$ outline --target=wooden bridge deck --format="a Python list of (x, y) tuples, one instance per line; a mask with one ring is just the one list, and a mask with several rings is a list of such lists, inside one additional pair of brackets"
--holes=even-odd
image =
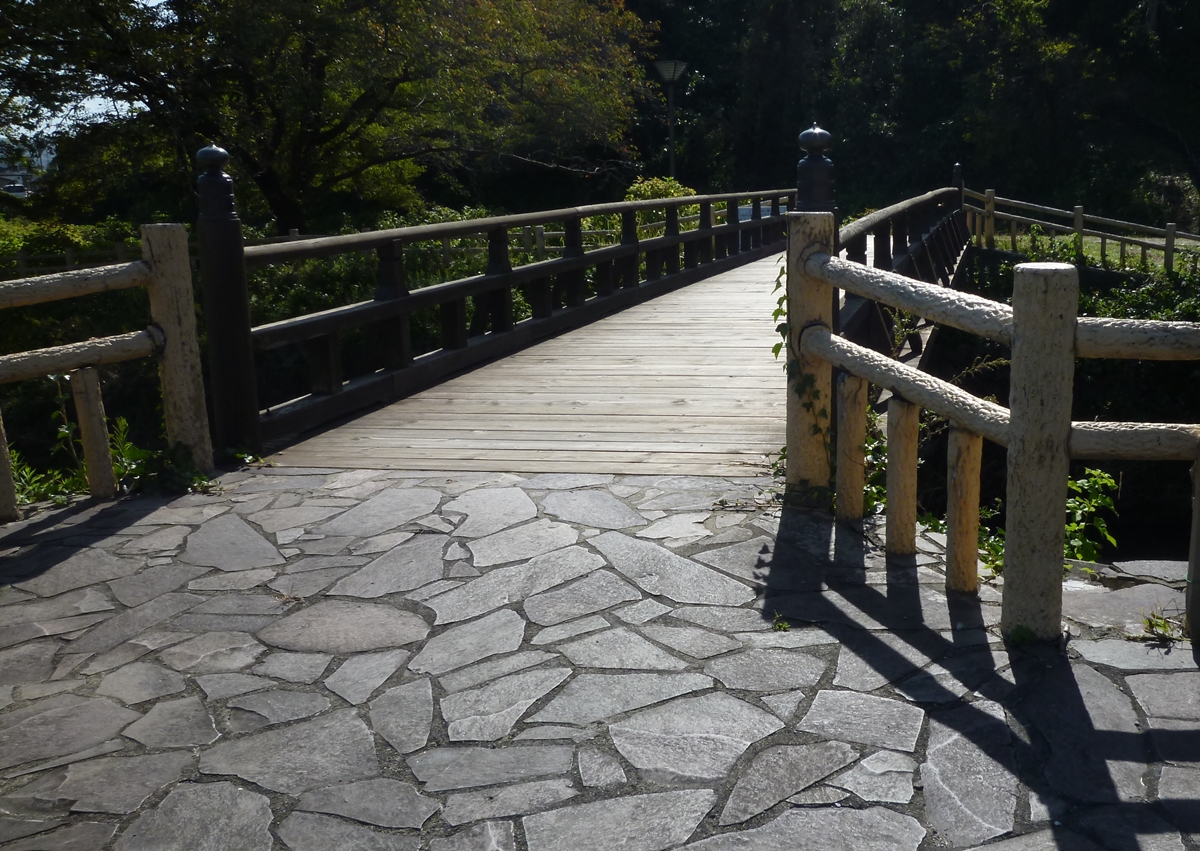
[(777, 296), (772, 294), (779, 264), (778, 255), (694, 284), (543, 343), (308, 438), (271, 457), (279, 466), (477, 471), (719, 475), (756, 475), (766, 471), (766, 454), (776, 452), (784, 442), (784, 372), (770, 350), (777, 338), (771, 316)]

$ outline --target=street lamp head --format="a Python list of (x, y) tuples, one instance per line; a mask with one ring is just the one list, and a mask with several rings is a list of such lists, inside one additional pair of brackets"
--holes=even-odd
[(653, 63), (660, 76), (669, 84), (675, 83), (682, 75), (687, 67), (687, 63), (673, 60), (660, 60)]

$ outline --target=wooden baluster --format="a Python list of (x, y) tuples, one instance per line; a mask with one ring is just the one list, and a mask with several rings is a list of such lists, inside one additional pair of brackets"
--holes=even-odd
[[(402, 369), (410, 366), (413, 359), (410, 316), (406, 313), (376, 323), (376, 337), (384, 369)], [(377, 247), (377, 284), (374, 296), (375, 301), (388, 301), (406, 297), (408, 293), (404, 255), (405, 243), (399, 239)]]
[(726, 223), (728, 234), (728, 244), (727, 253), (729, 257), (735, 255), (748, 248), (742, 244), (742, 234), (745, 232), (740, 229), (740, 212), (737, 199), (732, 199), (727, 202)]
[(873, 266), (886, 271), (892, 271), (891, 228), (891, 221), (884, 221), (875, 227), (872, 235), (874, 251)]
[[(666, 207), (666, 222), (664, 235), (671, 239), (680, 236), (679, 215), (679, 209), (677, 205), (671, 204)], [(678, 273), (680, 269), (680, 249), (678, 243), (664, 250), (666, 260), (665, 271), (668, 275)]]
[(714, 248), (714, 260), (720, 260), (728, 256), (728, 244), (724, 228), (718, 228), (716, 222), (719, 215), (715, 207), (712, 212), (714, 236), (713, 238)]
[(833, 288), (827, 283), (806, 274), (804, 266), (809, 256), (819, 252), (831, 253), (833, 248), (834, 216), (828, 213), (806, 213), (789, 218), (787, 277), (788, 335), (787, 367), (788, 385), (786, 404), (787, 429), (786, 483), (788, 488), (802, 504), (828, 508), (830, 497), (831, 460), (829, 451), (832, 372), (829, 364), (800, 353), (800, 338), (803, 330), (813, 324), (833, 328)]
[(995, 249), (995, 191), (991, 189), (987, 189), (985, 195), (985, 214), (984, 218), (985, 242), (986, 248), (991, 249)]
[(867, 260), (867, 235), (863, 233), (854, 237), (845, 244), (846, 254), (847, 261), (865, 265)]
[(328, 395), (339, 393), (343, 387), (340, 338), (338, 334), (332, 333), (306, 340), (303, 346), (304, 355), (309, 367), (311, 392), (315, 394)]
[(763, 227), (761, 223), (762, 219), (761, 198), (755, 197), (752, 202), (752, 210), (751, 219), (756, 225), (749, 231), (750, 237), (750, 248), (759, 248), (763, 243)]
[[(583, 305), (586, 299), (586, 286), (585, 269), (581, 268), (574, 271), (568, 272), (560, 276), (564, 291), (566, 305), (573, 307)], [(576, 258), (584, 256), (581, 219), (577, 216), (565, 221), (563, 258)]]
[(598, 262), (595, 267), (595, 286), (597, 297), (603, 298), (612, 295), (615, 290), (615, 281), (616, 275), (614, 262), (610, 260)]
[(906, 273), (910, 265), (908, 249), (908, 224), (906, 215), (902, 215), (892, 220), (892, 244), (893, 270), (899, 273)]
[(978, 584), (978, 551), (979, 501), (982, 448), (982, 437), (952, 425), (949, 433), (947, 467), (947, 524), (946, 587), (949, 591), (976, 592)]
[(634, 288), (638, 286), (639, 280), (639, 253), (637, 249), (639, 242), (636, 211), (632, 210), (622, 211), (621, 245), (626, 246), (632, 246), (633, 250), (629, 256), (624, 257), (619, 260), (620, 277), (619, 286), (623, 288)]
[(714, 248), (712, 236), (713, 212), (711, 202), (703, 201), (700, 205), (700, 209), (698, 225), (698, 232), (702, 235), (697, 243), (698, 247), (698, 260), (700, 264), (712, 263), (714, 259)]
[(12, 522), (20, 519), (21, 515), (18, 507), (9, 446), (2, 420), (0, 420), (0, 523)]
[(441, 348), (448, 350), (466, 348), (468, 339), (466, 323), (467, 319), (466, 303), (465, 298), (458, 298), (441, 304), (439, 308), (441, 331)]
[(1177, 227), (1176, 223), (1168, 223), (1165, 228), (1164, 249), (1164, 271), (1169, 272), (1175, 272), (1175, 267), (1174, 257), (1175, 255), (1175, 246)]
[[(502, 333), (511, 330), (513, 326), (513, 303), (511, 286), (506, 280), (502, 286), (488, 293), (486, 300), (490, 322), (490, 328), (493, 333)], [(485, 276), (508, 276), (512, 271), (507, 228), (502, 227), (488, 231), (488, 264), (485, 270)], [(526, 229), (525, 236), (531, 237), (531, 229)], [(479, 311), (479, 298), (476, 302), (476, 316)]]
[(867, 401), (867, 382), (855, 376), (843, 373), (838, 376), (837, 385), (838, 392), (836, 410), (837, 423), (836, 504), (836, 518), (841, 521), (861, 521), (864, 513), (866, 409)]
[(919, 407), (895, 396), (888, 399), (887, 424), (887, 464), (886, 481), (887, 503), (886, 532), (886, 553), (897, 556), (913, 556), (916, 551), (916, 494), (918, 458), (917, 454), (920, 413)]
[(117, 494), (117, 487), (112, 462), (109, 438), (97, 370), (89, 366), (71, 372), (69, 376), (83, 450), (89, 491), (92, 496), (101, 499), (111, 499)]
[(1017, 221), (1014, 219), (1010, 221), (1009, 226), (1011, 246), (1011, 250), (1015, 253), (1017, 250), (1017, 237), (1018, 225)]
[[(783, 229), (777, 221), (770, 226), (769, 233), (769, 241), (773, 243), (779, 241), (783, 233)], [(773, 196), (771, 199), (771, 206), (770, 215), (772, 219), (778, 219), (781, 215), (782, 210), (779, 196)]]
[(535, 242), (536, 258), (539, 262), (547, 259), (547, 254), (545, 234), (545, 228), (541, 225), (535, 226)]
[(1014, 630), (1027, 631), (1040, 640), (1058, 639), (1061, 629), (1062, 601), (1063, 515), (1068, 492), (1069, 454), (1079, 271), (1072, 265), (1054, 263), (1020, 263), (1014, 270), (1009, 429), (1004, 586), (1001, 625), (1004, 636), (1013, 636)]
[(1121, 239), (1119, 242), (1119, 257), (1120, 267), (1124, 270), (1126, 263), (1126, 252), (1127, 244), (1125, 240)]

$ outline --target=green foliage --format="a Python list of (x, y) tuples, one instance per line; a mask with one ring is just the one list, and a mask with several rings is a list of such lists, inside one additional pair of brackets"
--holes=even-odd
[(1069, 495), (1066, 506), (1064, 557), (1084, 561), (1095, 562), (1105, 543), (1114, 547), (1118, 544), (1109, 531), (1105, 518), (1099, 513), (1104, 510), (1117, 514), (1111, 494), (1119, 488), (1112, 476), (1102, 470), (1086, 467), (1083, 477), (1068, 480)]
[(1002, 574), (1004, 565), (1004, 552), (1005, 530), (993, 522), (1003, 511), (1003, 504), (1001, 498), (996, 498), (991, 506), (980, 506), (980, 521), (978, 532), (979, 558), (984, 562), (985, 568), (995, 575)]
[(789, 621), (780, 613), (776, 611), (773, 616), (772, 621), (772, 630), (783, 632), (790, 631), (791, 625)]
[(886, 513), (886, 480), (887, 458), (885, 437), (881, 428), (879, 415), (868, 405), (866, 439), (864, 446), (865, 475), (864, 480), (864, 516), (874, 516)]

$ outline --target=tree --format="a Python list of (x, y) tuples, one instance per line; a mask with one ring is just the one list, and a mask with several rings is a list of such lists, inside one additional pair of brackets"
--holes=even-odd
[(351, 189), (377, 198), (404, 191), (419, 168), (447, 164), (476, 151), (511, 151), (550, 163), (594, 145), (619, 150), (643, 76), (636, 55), (646, 40), (646, 27), (617, 0), (165, 0), (157, 5), (136, 0), (0, 0), (0, 17), (12, 22), (7, 39), (23, 57), (0, 65), (5, 90), (22, 103), (60, 106), (98, 98), (116, 107), (98, 120), (144, 128), (168, 141), (180, 163), (209, 141), (229, 149), (237, 168), (252, 180), (280, 230), (305, 227), (309, 214), (333, 194)]

